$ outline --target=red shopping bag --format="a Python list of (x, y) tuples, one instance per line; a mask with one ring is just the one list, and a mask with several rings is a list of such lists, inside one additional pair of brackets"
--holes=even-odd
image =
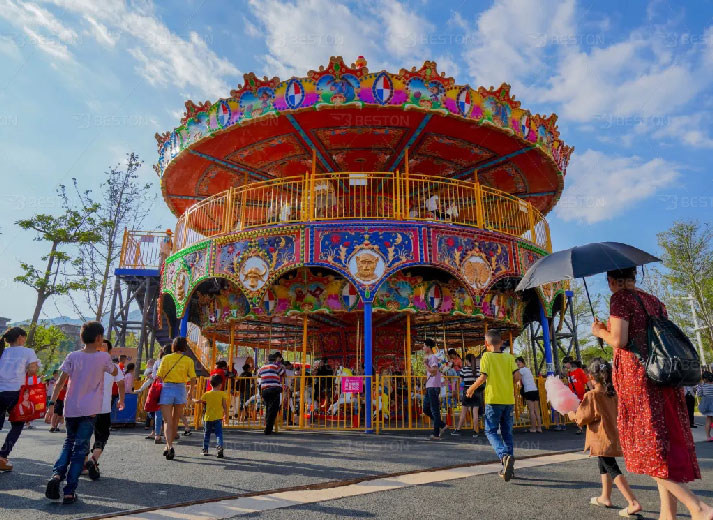
[(37, 376), (33, 375), (33, 383), (29, 384), (29, 376), (26, 375), (26, 382), (20, 389), (18, 402), (11, 410), (9, 414), (9, 420), (12, 422), (26, 422), (41, 418), (45, 415), (46, 410), (47, 394), (45, 385), (37, 380)]
[(144, 407), (144, 411), (149, 412), (157, 412), (160, 408), (159, 402), (163, 384), (161, 379), (157, 378), (150, 386), (147, 394)]

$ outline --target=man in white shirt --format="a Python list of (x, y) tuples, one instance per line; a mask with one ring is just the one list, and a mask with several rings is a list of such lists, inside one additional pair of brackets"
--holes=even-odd
[[(24, 346), (28, 334), (20, 327), (12, 327), (5, 332), (0, 340), (0, 349), (3, 353), (0, 357), (0, 429), (2, 428), (5, 420), (6, 413), (15, 406), (19, 399), (20, 388), (26, 383), (26, 376), (35, 375), (39, 369), (39, 361), (34, 351)], [(12, 421), (10, 429), (0, 450), (0, 471), (10, 471), (14, 468), (7, 459), (13, 447), (19, 438), (23, 428), (24, 422), (20, 421)]]
[[(92, 450), (85, 464), (85, 468), (91, 480), (96, 480), (100, 478), (100, 473), (98, 467), (98, 462), (110, 435), (111, 424), (112, 398), (112, 388), (114, 383), (124, 382), (124, 374), (116, 364), (117, 368), (117, 373), (113, 376), (107, 373), (104, 374), (102, 406), (101, 413), (96, 416), (94, 431), (94, 444)], [(117, 384), (119, 391), (119, 397), (117, 405), (118, 410), (124, 410), (125, 390), (125, 384)], [(102, 351), (107, 352), (111, 357), (112, 343), (108, 340), (104, 339)]]

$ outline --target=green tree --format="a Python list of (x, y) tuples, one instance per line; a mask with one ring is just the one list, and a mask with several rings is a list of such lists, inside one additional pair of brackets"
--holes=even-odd
[[(700, 321), (699, 325), (703, 325), (702, 335), (705, 339), (704, 344), (710, 349), (713, 344), (713, 228), (708, 224), (702, 224), (696, 221), (678, 221), (668, 230), (657, 235), (659, 244), (663, 251), (663, 263), (667, 270), (664, 277), (665, 283), (670, 285), (672, 293), (676, 295), (689, 295), (693, 297)], [(675, 309), (672, 297), (666, 303)], [(683, 315), (685, 311), (678, 311)]]
[(57, 326), (39, 324), (35, 327), (34, 348), (42, 364), (43, 374), (50, 374), (55, 369), (65, 353), (74, 349), (74, 342), (63, 333)]
[(124, 229), (139, 229), (156, 199), (156, 194), (151, 195), (151, 184), (139, 182), (139, 170), (143, 163), (137, 154), (128, 152), (125, 166), (117, 165), (105, 172), (105, 178), (100, 187), (100, 193), (96, 201), (91, 190), (81, 190), (76, 179), (72, 179), (77, 203), (69, 198), (64, 185), (59, 188), (66, 209), (78, 205), (85, 210), (97, 208), (95, 218), (99, 240), (86, 242), (80, 245), (82, 253), (77, 267), (79, 275), (91, 281), (84, 292), (84, 305), (79, 305), (73, 300), (75, 308), (82, 315), (81, 308), (89, 308), (95, 320), (100, 321), (107, 311), (108, 305), (112, 298), (114, 284), (111, 282), (113, 270), (120, 256)]
[(35, 241), (50, 242), (49, 253), (41, 258), (47, 264), (39, 269), (30, 263), (20, 262), (23, 274), (15, 277), (15, 281), (22, 283), (33, 289), (37, 295), (36, 304), (29, 328), (27, 343), (29, 347), (34, 347), (35, 331), (44, 303), (51, 297), (57, 295), (66, 295), (72, 291), (85, 289), (90, 286), (91, 280), (67, 272), (68, 266), (77, 265), (76, 258), (68, 252), (73, 247), (99, 240), (99, 234), (94, 230), (96, 207), (89, 207), (80, 211), (69, 209), (59, 216), (44, 214), (38, 214), (28, 219), (17, 220), (16, 224), (23, 229), (36, 232)]

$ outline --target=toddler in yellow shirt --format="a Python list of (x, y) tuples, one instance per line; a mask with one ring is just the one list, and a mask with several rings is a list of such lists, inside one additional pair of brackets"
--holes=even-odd
[[(209, 445), (211, 434), (215, 432), (217, 444), (217, 458), (224, 458), (222, 423), (223, 419), (227, 420), (228, 414), (228, 396), (226, 392), (221, 390), (211, 390), (204, 393), (200, 399), (194, 400), (195, 403), (205, 403), (203, 448), (200, 452), (205, 456), (209, 456)], [(213, 389), (220, 388), (223, 382), (223, 376), (216, 374), (210, 378), (210, 384)]]

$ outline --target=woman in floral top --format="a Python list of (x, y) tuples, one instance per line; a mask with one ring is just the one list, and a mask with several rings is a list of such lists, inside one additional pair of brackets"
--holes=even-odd
[[(659, 386), (647, 378), (645, 368), (628, 346), (631, 339), (646, 359), (647, 353), (647, 315), (666, 316), (665, 306), (654, 296), (637, 289), (635, 285), (636, 269), (632, 268), (607, 272), (608, 285), (613, 293), (610, 302), (610, 317), (608, 327), (596, 319), (592, 327), (592, 334), (601, 338), (614, 348), (614, 383), (619, 399), (618, 416), (617, 420), (621, 444), (628, 471), (651, 476), (657, 482), (661, 503), (661, 520), (672, 520), (676, 518), (677, 501), (681, 501), (690, 512), (693, 519), (713, 520), (713, 508), (701, 501), (684, 483), (701, 478), (682, 388)], [(639, 297), (647, 309), (642, 308)]]

